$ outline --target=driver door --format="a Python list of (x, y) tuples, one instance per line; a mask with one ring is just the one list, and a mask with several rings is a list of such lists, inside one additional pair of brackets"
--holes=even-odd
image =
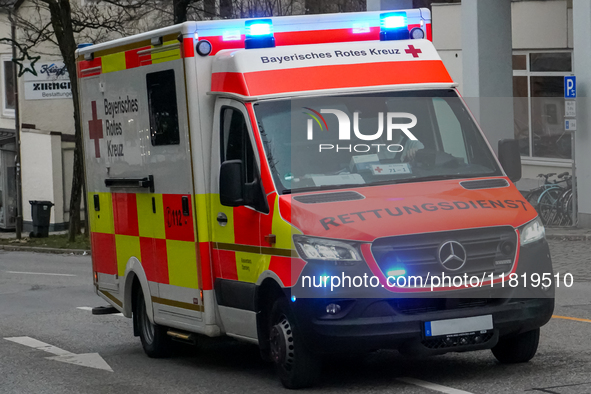
[(256, 338), (256, 325), (234, 323), (239, 321), (245, 323), (250, 320), (254, 323), (254, 293), (256, 282), (260, 274), (265, 268), (265, 260), (261, 254), (262, 239), (260, 226), (262, 213), (251, 206), (230, 207), (221, 205), (219, 196), (219, 170), (222, 163), (228, 160), (242, 160), (245, 183), (260, 182), (260, 164), (255, 139), (246, 107), (236, 100), (217, 98), (214, 116), (214, 131), (212, 159), (212, 190), (218, 191), (212, 195), (212, 224), (215, 289), (221, 316), (227, 332), (249, 337)]

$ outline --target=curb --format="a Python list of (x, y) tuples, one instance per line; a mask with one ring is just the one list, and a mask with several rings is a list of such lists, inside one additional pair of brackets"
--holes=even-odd
[(92, 253), (88, 250), (76, 249), (63, 249), (59, 248), (39, 247), (26, 246), (14, 245), (6, 245), (0, 244), (0, 250), (11, 251), (33, 252), (42, 253), (58, 254), (85, 255), (89, 255)]
[(550, 234), (546, 233), (546, 239), (554, 240), (573, 241), (591, 241), (591, 234), (559, 234), (561, 233), (554, 234)]

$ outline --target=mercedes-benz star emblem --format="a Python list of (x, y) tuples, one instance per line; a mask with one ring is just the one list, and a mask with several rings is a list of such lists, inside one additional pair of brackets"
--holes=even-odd
[(465, 249), (459, 242), (455, 241), (447, 241), (442, 244), (439, 249), (438, 253), (438, 257), (439, 261), (443, 267), (450, 271), (454, 271), (458, 270), (463, 267), (466, 262), (467, 255)]

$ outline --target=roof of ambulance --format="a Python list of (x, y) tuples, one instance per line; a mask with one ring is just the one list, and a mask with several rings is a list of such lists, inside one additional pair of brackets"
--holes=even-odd
[[(195, 45), (193, 39), (206, 39), (211, 42), (212, 49), (209, 58), (213, 60), (211, 71), (211, 93), (235, 96), (247, 100), (295, 95), (304, 95), (322, 92), (356, 92), (388, 89), (393, 90), (447, 88), (455, 85), (430, 40), (422, 39), (379, 41), (381, 12), (364, 12), (316, 15), (307, 15), (267, 18), (271, 20), (277, 47), (245, 49), (244, 37), (246, 20), (222, 20), (189, 22), (79, 49), (78, 55), (102, 56), (120, 48), (129, 48), (129, 44), (159, 45), (150, 41), (158, 37), (159, 44), (174, 41), (182, 33), (184, 47)], [(430, 13), (428, 9), (405, 10), (407, 17), (407, 27), (422, 26), (430, 22)]]
[[(361, 12), (326, 14), (310, 15), (300, 15), (272, 17), (273, 29), (275, 33), (292, 32), (317, 31), (351, 28), (355, 25), (359, 25), (369, 28), (379, 28), (381, 11), (374, 12)], [(199, 38), (203, 37), (222, 36), (225, 32), (237, 30), (244, 34), (245, 21), (258, 19), (262, 18), (255, 18), (251, 19), (236, 19), (201, 21), (191, 21), (143, 33), (88, 46), (77, 50), (78, 55), (114, 48), (134, 42), (180, 33), (186, 35), (198, 33)], [(430, 21), (431, 17), (430, 11), (425, 8), (405, 10), (409, 22), (423, 20)], [(364, 40), (361, 35), (354, 40)]]

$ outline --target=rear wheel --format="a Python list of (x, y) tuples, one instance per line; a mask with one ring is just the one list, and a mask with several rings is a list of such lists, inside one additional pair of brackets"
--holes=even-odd
[(169, 355), (171, 342), (170, 337), (167, 335), (165, 327), (151, 323), (148, 316), (143, 292), (138, 290), (135, 306), (135, 313), (137, 313), (137, 321), (140, 339), (144, 350), (147, 355), (152, 358), (160, 358)]
[(271, 360), (275, 363), (277, 372), (284, 387), (291, 389), (295, 389), (309, 387), (315, 384), (318, 380), (320, 376), (321, 365), (319, 360), (311, 354), (304, 344), (302, 336), (299, 329), (296, 324), (293, 314), (285, 298), (280, 298), (275, 301), (272, 307), (270, 318), (269, 336)]
[(510, 338), (501, 338), (496, 346), (492, 348), (492, 352), (499, 362), (507, 364), (528, 362), (533, 358), (537, 351), (540, 333), (540, 328), (526, 332)]

